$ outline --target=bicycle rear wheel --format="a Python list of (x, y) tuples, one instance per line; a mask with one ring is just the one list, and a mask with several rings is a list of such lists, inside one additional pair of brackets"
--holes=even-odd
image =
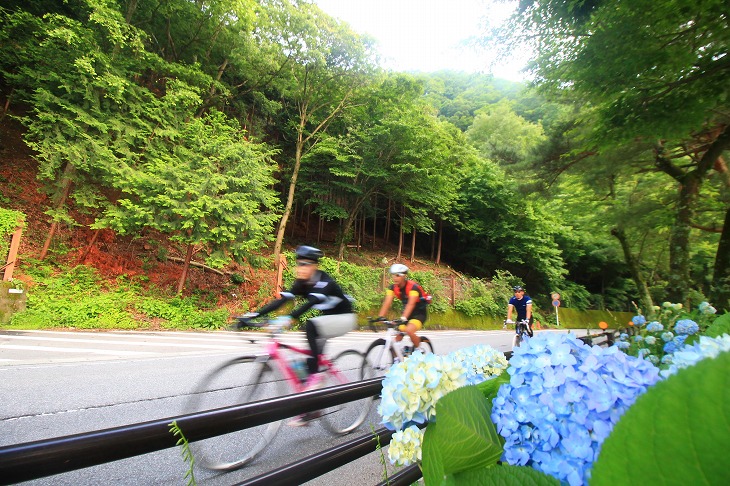
[[(251, 356), (236, 358), (218, 366), (202, 378), (185, 404), (185, 413), (206, 411), (222, 407), (244, 404), (255, 401), (277, 397), (286, 394), (288, 384), (281, 377), (275, 364)], [(210, 469), (227, 471), (239, 468), (250, 462), (271, 442), (281, 426), (281, 421), (277, 421), (190, 443), (196, 463)]]
[(363, 377), (366, 379), (384, 376), (393, 364), (395, 357), (393, 350), (389, 347), (386, 347), (386, 342), (383, 338), (374, 340), (368, 348), (365, 354), (365, 359), (363, 362)]
[[(364, 421), (368, 415), (373, 401), (373, 396), (362, 399), (322, 409), (322, 422), (324, 427), (333, 434), (342, 435), (349, 433), (358, 428)], [(331, 369), (325, 372), (325, 383), (326, 387), (361, 381), (364, 377), (363, 364), (363, 356), (360, 352), (353, 350), (346, 350), (337, 355), (332, 361), (336, 375)]]

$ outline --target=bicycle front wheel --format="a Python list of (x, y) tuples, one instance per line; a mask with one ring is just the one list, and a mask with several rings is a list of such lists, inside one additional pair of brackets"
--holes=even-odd
[(376, 339), (369, 347), (365, 354), (365, 359), (363, 363), (363, 377), (366, 379), (384, 376), (393, 364), (395, 357), (394, 351), (389, 347), (387, 347), (385, 339)]
[[(368, 415), (373, 401), (373, 396), (362, 399), (322, 409), (322, 423), (327, 430), (336, 435), (342, 435), (347, 434), (358, 428), (364, 421)], [(360, 352), (353, 350), (345, 350), (332, 360), (332, 368), (325, 372), (326, 379), (325, 383), (327, 387), (360, 381), (364, 379), (363, 362), (363, 356)]]
[[(240, 357), (226, 362), (214, 369), (202, 379), (188, 398), (185, 408), (187, 413), (207, 411), (217, 408), (242, 404), (277, 397), (286, 394), (287, 387), (274, 363), (252, 357)], [(239, 468), (250, 462), (271, 442), (281, 426), (281, 421), (277, 421), (190, 443), (196, 463), (209, 469), (227, 471)]]

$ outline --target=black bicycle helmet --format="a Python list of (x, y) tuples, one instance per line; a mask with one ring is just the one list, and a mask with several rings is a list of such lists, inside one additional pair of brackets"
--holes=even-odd
[(513, 287), (513, 292), (524, 291), (524, 288), (522, 286), (518, 285)]
[(319, 249), (309, 246), (302, 245), (296, 248), (296, 259), (310, 260), (314, 262), (318, 262), (320, 258), (324, 256), (323, 252)]

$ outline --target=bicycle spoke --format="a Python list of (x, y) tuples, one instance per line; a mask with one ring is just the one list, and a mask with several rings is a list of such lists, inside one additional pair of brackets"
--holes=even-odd
[(393, 364), (394, 358), (392, 350), (386, 346), (386, 342), (382, 339), (378, 339), (371, 344), (365, 355), (364, 370), (364, 379), (384, 376)]
[[(278, 371), (271, 364), (238, 358), (221, 365), (204, 377), (189, 398), (186, 405), (186, 413), (210, 410), (222, 407), (242, 404), (284, 395), (287, 389), (286, 382), (280, 378)], [(191, 443), (191, 447), (196, 463), (209, 469), (220, 470), (232, 470), (241, 467), (255, 458), (273, 439), (282, 422), (278, 421)]]

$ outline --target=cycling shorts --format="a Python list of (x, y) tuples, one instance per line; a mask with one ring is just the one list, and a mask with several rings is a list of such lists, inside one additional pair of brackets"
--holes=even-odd
[(398, 331), (405, 332), (407, 326), (412, 324), (416, 327), (415, 331), (418, 331), (422, 329), (422, 326), (426, 319), (426, 314), (414, 313), (411, 317), (406, 324), (402, 324), (398, 326)]

